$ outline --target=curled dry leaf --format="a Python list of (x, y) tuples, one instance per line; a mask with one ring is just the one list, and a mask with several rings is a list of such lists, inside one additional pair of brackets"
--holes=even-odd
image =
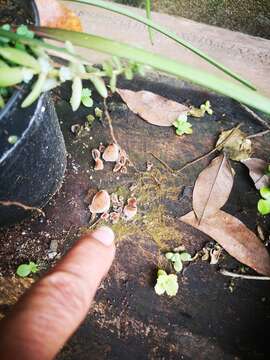
[(117, 162), (119, 158), (119, 152), (120, 150), (118, 145), (114, 143), (109, 145), (108, 145), (105, 149), (102, 156), (105, 161), (110, 162)]
[(196, 215), (199, 222), (200, 223), (202, 219), (207, 218), (215, 214), (226, 202), (230, 194), (233, 184), (233, 175), (230, 164), (225, 155), (222, 154), (213, 160), (208, 167), (201, 172), (196, 181), (195, 186), (193, 192), (193, 209)]
[[(249, 158), (252, 152), (252, 144), (250, 139), (247, 139), (246, 134), (240, 130), (235, 128), (225, 131), (221, 132), (215, 147), (219, 150), (223, 150), (228, 156), (231, 160), (240, 161)], [(232, 132), (232, 134), (224, 144), (224, 141)]]
[(110, 197), (107, 191), (106, 190), (102, 190), (98, 192), (97, 192), (93, 198), (90, 206), (89, 207), (91, 213), (94, 214), (99, 213), (103, 213), (108, 211), (110, 207)]
[(118, 94), (120, 95), (122, 99), (127, 105), (131, 111), (139, 115), (143, 119), (151, 124), (159, 126), (171, 126), (178, 116), (182, 114), (187, 114), (189, 108), (184, 105), (168, 99), (161, 96), (148, 91), (139, 91), (137, 92), (125, 89), (117, 89)]
[(250, 158), (248, 159), (240, 161), (249, 169), (249, 174), (252, 179), (254, 182), (254, 184), (257, 189), (261, 189), (262, 187), (266, 187), (270, 185), (270, 176), (266, 175), (266, 172), (268, 164), (267, 162), (261, 159), (255, 158)]
[(192, 226), (206, 234), (219, 243), (229, 254), (242, 263), (252, 268), (259, 273), (268, 276), (270, 275), (270, 258), (268, 252), (260, 239), (239, 220), (235, 217), (223, 211), (219, 210), (214, 216), (207, 218), (199, 225), (194, 212), (192, 211), (180, 218), (181, 221)]

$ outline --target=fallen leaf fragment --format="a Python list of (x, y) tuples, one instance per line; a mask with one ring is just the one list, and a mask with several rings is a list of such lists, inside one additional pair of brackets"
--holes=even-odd
[(225, 155), (222, 154), (214, 159), (207, 168), (204, 169), (197, 178), (193, 192), (193, 209), (199, 222), (201, 222), (202, 219), (207, 218), (215, 214), (227, 201), (231, 191), (233, 184), (234, 177), (232, 172), (231, 167)]
[(125, 89), (117, 89), (118, 94), (120, 95), (122, 99), (127, 105), (131, 111), (139, 115), (143, 119), (151, 124), (159, 126), (172, 126), (173, 122), (176, 120), (179, 115), (188, 113), (189, 108), (184, 105), (168, 99), (161, 96), (148, 91), (141, 90), (137, 92)]
[(269, 164), (265, 161), (261, 159), (255, 158), (250, 158), (248, 159), (240, 161), (249, 169), (249, 174), (253, 181), (255, 186), (258, 190), (263, 187), (266, 187), (270, 185), (270, 177), (266, 173), (268, 165)]
[[(235, 128), (226, 131), (222, 131), (220, 135), (216, 144), (216, 148), (221, 151), (222, 149), (226, 153), (231, 160), (239, 161), (244, 160), (250, 158), (252, 151), (252, 144), (250, 139), (247, 139), (246, 134), (240, 130)], [(233, 133), (224, 144), (222, 144), (224, 141), (233, 131)]]
[(190, 225), (206, 234), (219, 243), (229, 254), (242, 263), (252, 268), (259, 273), (268, 276), (270, 275), (270, 257), (264, 245), (259, 238), (240, 221), (235, 217), (221, 210), (219, 210), (214, 216), (207, 218), (199, 225), (195, 213), (192, 211), (180, 218), (183, 222)]

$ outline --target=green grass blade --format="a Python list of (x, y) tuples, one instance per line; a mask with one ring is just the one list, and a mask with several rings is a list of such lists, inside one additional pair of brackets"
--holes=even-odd
[(59, 29), (45, 28), (40, 28), (40, 33), (45, 36), (61, 41), (69, 40), (75, 45), (86, 48), (135, 61), (139, 63), (148, 65), (162, 71), (195, 83), (225, 95), (233, 98), (238, 101), (246, 104), (264, 112), (270, 115), (270, 99), (239, 84), (236, 84), (226, 79), (220, 78), (216, 76), (192, 67), (139, 48), (98, 36), (89, 34)]
[[(152, 20), (151, 17), (151, 0), (145, 0), (146, 14), (146, 16), (148, 20)], [(152, 45), (154, 45), (153, 38), (153, 32), (151, 28), (151, 27), (148, 26), (148, 32), (150, 41)]]
[(78, 3), (82, 3), (95, 6), (101, 8), (126, 16), (143, 24), (159, 32), (183, 46), (199, 56), (228, 75), (237, 80), (246, 86), (254, 90), (257, 90), (250, 82), (244, 79), (237, 74), (233, 72), (220, 63), (216, 61), (200, 50), (194, 47), (190, 44), (184, 40), (180, 38), (173, 32), (168, 30), (162, 26), (159, 25), (150, 20), (138, 15), (133, 13), (128, 9), (122, 7), (116, 4), (107, 1), (97, 0), (66, 0)]

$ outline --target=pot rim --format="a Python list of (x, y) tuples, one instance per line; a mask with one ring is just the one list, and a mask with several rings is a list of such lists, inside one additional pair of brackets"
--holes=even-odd
[[(23, 90), (29, 85), (25, 83), (26, 84), (22, 84), (22, 85), (19, 89), (15, 90), (3, 109), (0, 110), (0, 124), (1, 122), (1, 121), (8, 113), (14, 104), (16, 104)], [(35, 0), (30, 0), (30, 6), (31, 6), (34, 18), (34, 24), (37, 26), (41, 25), (40, 24), (40, 18), (37, 6), (35, 2)]]

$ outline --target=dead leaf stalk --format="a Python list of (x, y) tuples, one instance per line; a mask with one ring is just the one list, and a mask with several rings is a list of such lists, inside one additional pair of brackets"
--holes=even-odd
[(27, 211), (35, 211), (41, 214), (41, 215), (45, 217), (45, 213), (40, 208), (32, 207), (16, 201), (0, 201), (0, 205), (7, 206), (14, 206), (19, 207)]
[(240, 274), (228, 271), (224, 269), (222, 269), (219, 271), (222, 275), (235, 278), (239, 278), (251, 280), (262, 280), (269, 281), (270, 279), (270, 277), (262, 276), (256, 276)]

